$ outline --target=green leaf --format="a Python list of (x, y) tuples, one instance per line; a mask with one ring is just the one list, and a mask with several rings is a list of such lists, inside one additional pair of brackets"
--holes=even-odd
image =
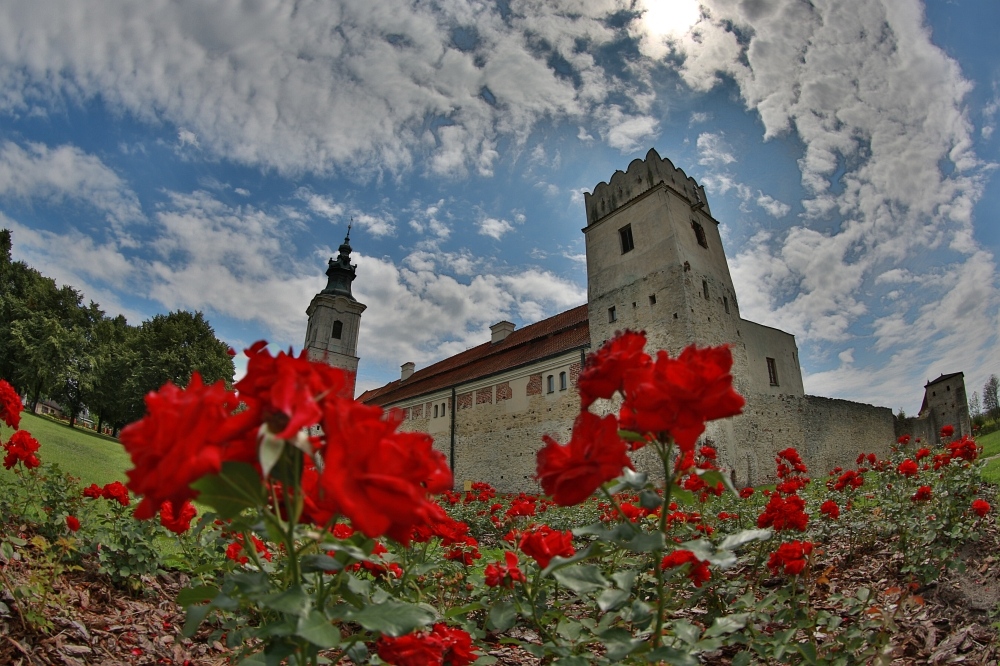
[(651, 663), (662, 662), (676, 666), (698, 666), (699, 662), (696, 658), (686, 652), (670, 647), (661, 647), (649, 652), (646, 656), (646, 660)]
[(732, 633), (745, 627), (750, 613), (738, 613), (730, 615), (716, 618), (711, 627), (707, 629), (704, 635), (705, 639)]
[(666, 545), (664, 534), (660, 531), (649, 533), (638, 533), (626, 542), (625, 547), (629, 550), (636, 553), (645, 553), (664, 549)]
[(571, 655), (564, 657), (558, 658), (553, 662), (554, 666), (589, 666), (591, 661), (579, 655)]
[(644, 435), (630, 430), (618, 429), (618, 436), (625, 441), (640, 442), (646, 443), (647, 441)]
[(643, 640), (634, 638), (627, 630), (620, 628), (613, 628), (600, 634), (601, 641), (605, 646), (607, 650), (607, 657), (613, 661), (619, 661), (642, 644)]
[(426, 606), (406, 603), (389, 600), (383, 603), (366, 606), (359, 611), (354, 612), (349, 615), (350, 619), (359, 623), (366, 629), (395, 637), (409, 633), (419, 627), (428, 626), (435, 618), (435, 611)]
[(738, 492), (733, 485), (729, 476), (724, 474), (718, 470), (713, 469), (711, 470), (698, 470), (697, 472), (703, 481), (710, 486), (715, 487), (720, 481), (732, 494), (738, 494)]
[(510, 601), (505, 601), (496, 604), (489, 610), (487, 626), (493, 630), (501, 632), (509, 629), (514, 625), (517, 615), (514, 605)]
[(597, 598), (597, 603), (600, 610), (606, 612), (616, 610), (622, 606), (630, 597), (630, 591), (610, 588), (603, 591)]
[(645, 488), (640, 494), (640, 504), (643, 508), (652, 510), (662, 506), (663, 500), (661, 496), (656, 492)]
[(296, 585), (283, 592), (266, 596), (261, 601), (262, 605), (273, 610), (295, 616), (301, 618), (307, 616), (312, 608), (312, 598), (303, 590), (301, 586)]
[(196, 501), (211, 507), (224, 519), (236, 518), (244, 509), (262, 505), (265, 498), (265, 492), (258, 473), (253, 466), (246, 463), (234, 462), (225, 462), (222, 467), (220, 474), (203, 477), (190, 486), (200, 492)]
[(685, 620), (682, 619), (675, 622), (672, 628), (675, 635), (684, 642), (690, 645), (694, 645), (698, 640), (701, 634), (701, 629)]
[(330, 622), (322, 613), (314, 610), (306, 616), (299, 618), (296, 631), (296, 635), (321, 648), (330, 648), (339, 644), (341, 638), (339, 629)]
[(177, 596), (176, 603), (185, 608), (191, 605), (210, 601), (218, 595), (219, 589), (213, 586), (206, 585), (203, 585), (192, 588), (186, 588), (181, 590)]
[(630, 591), (634, 583), (637, 574), (635, 570), (626, 569), (624, 570), (616, 571), (611, 574), (611, 578), (620, 589)]
[(182, 629), (182, 635), (189, 638), (193, 637), (201, 623), (213, 607), (206, 605), (195, 606), (193, 605), (186, 608), (186, 613), (185, 622)]
[(561, 584), (578, 594), (607, 588), (611, 585), (603, 576), (599, 568), (594, 565), (572, 565), (552, 571), (553, 577)]
[(732, 551), (748, 543), (755, 541), (762, 541), (770, 539), (773, 532), (769, 529), (747, 529), (727, 536), (719, 545), (719, 549)]
[(817, 657), (816, 646), (812, 643), (797, 643), (796, 646), (798, 650), (808, 664), (814, 665), (819, 663)]
[(343, 568), (342, 564), (332, 557), (322, 554), (303, 555), (300, 560), (301, 569), (303, 573), (312, 573), (320, 571), (331, 572), (339, 571)]
[(572, 556), (567, 558), (559, 557), (553, 557), (548, 566), (540, 572), (541, 577), (546, 577), (555, 570), (600, 554), (600, 545), (597, 543), (592, 543), (582, 550), (577, 552)]

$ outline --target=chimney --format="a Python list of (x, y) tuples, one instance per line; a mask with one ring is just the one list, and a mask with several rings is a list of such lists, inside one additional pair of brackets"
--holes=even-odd
[(401, 367), (401, 381), (404, 381), (410, 377), (414, 372), (415, 366), (415, 362), (405, 362)]
[(492, 335), (490, 343), (495, 344), (501, 342), (515, 330), (515, 326), (513, 323), (506, 321), (502, 321), (490, 327)]

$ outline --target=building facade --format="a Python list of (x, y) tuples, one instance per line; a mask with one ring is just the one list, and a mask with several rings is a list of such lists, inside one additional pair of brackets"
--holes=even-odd
[[(536, 491), (535, 460), (545, 434), (565, 443), (580, 405), (575, 383), (587, 354), (624, 328), (647, 332), (647, 351), (663, 349), (675, 355), (688, 345), (731, 345), (734, 385), (747, 400), (743, 415), (710, 423), (703, 440), (717, 448), (721, 464), (738, 484), (758, 484), (773, 479), (775, 452), (794, 445), (816, 475), (838, 466), (851, 467), (859, 451), (886, 454), (899, 429), (890, 409), (853, 402), (805, 395), (794, 335), (742, 318), (720, 235), (702, 186), (651, 149), (644, 160), (636, 160), (585, 196), (588, 303), (518, 330), (508, 321), (491, 326), (492, 340), (419, 370), (410, 362), (402, 364), (400, 379), (362, 394), (359, 400), (404, 412), (403, 429), (427, 432), (450, 461), (457, 487), (484, 480), (507, 492)], [(306, 348), (355, 370), (357, 324), (364, 307), (342, 290), (351, 252), (346, 240), (328, 286), (310, 305)], [(323, 337), (337, 321), (343, 322), (341, 345)], [(637, 467), (657, 469), (638, 452)], [(616, 405), (601, 400), (593, 409), (611, 411)]]

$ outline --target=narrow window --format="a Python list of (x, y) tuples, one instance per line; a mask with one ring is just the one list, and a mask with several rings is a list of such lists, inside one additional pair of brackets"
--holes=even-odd
[(617, 319), (616, 309), (614, 305), (608, 309), (608, 319), (609, 323), (614, 323)]
[(434, 415), (433, 413), (434, 418), (437, 418), (438, 416), (438, 405), (434, 405)]
[(341, 339), (342, 334), (343, 324), (340, 320), (336, 320), (333, 325), (331, 337), (335, 339)]
[(552, 394), (555, 390), (554, 385), (554, 375), (547, 375), (547, 392)]
[(566, 372), (560, 372), (559, 377), (559, 387), (561, 391), (567, 389), (567, 376)]
[(634, 249), (634, 243), (630, 224), (620, 229), (619, 232), (622, 255)]
[(653, 294), (649, 296), (649, 304), (652, 306), (656, 304), (656, 298), (655, 294)]
[(707, 238), (704, 230), (702, 226), (696, 221), (692, 220), (692, 227), (697, 238), (697, 242), (704, 248), (708, 248)]
[(446, 413), (446, 403), (442, 403), (441, 406), (441, 416), (444, 416)]
[(775, 359), (768, 357), (766, 359), (769, 377), (769, 381), (771, 386), (777, 386), (779, 385), (777, 372)]
[(725, 311), (728, 314), (730, 314), (730, 310), (728, 300), (728, 298), (724, 296), (723, 298)]
[(703, 291), (704, 297), (707, 301), (710, 297), (708, 284), (706, 280), (703, 280)]

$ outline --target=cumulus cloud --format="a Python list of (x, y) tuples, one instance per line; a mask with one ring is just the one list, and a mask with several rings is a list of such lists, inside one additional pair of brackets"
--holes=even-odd
[(37, 199), (58, 203), (68, 200), (85, 203), (105, 213), (107, 220), (120, 229), (127, 223), (143, 220), (143, 213), (137, 196), (120, 176), (97, 157), (70, 145), (52, 147), (39, 143), (27, 143), (23, 146), (11, 141), (5, 141), (0, 144), (0, 198), (11, 197), (27, 200)]
[(622, 0), (561, 0), (526, 4), (513, 11), (494, 3), (401, 3), (395, 0), (368, 0), (232, 3), (209, 7), (193, 0), (170, 3), (144, 2), (125, 13), (117, 0), (96, 0), (72, 9), (57, 0), (38, 0), (27, 5), (7, 4), (0, 8), (0, 112), (45, 113), (47, 103), (64, 96), (78, 102), (99, 98), (111, 107), (146, 121), (165, 121), (176, 126), (178, 147), (290, 173), (342, 171), (362, 176), (405, 170), (421, 159), (438, 175), (492, 174), (501, 138), (523, 143), (541, 119), (564, 118), (579, 123), (595, 114), (603, 118), (602, 132), (619, 148), (649, 136), (657, 121), (620, 100), (641, 96), (633, 77), (602, 66), (592, 54), (626, 34), (626, 27), (612, 28), (610, 19), (627, 6)]
[(503, 235), (513, 230), (512, 224), (506, 220), (487, 217), (479, 221), (477, 225), (480, 234), (499, 240), (501, 239)]

